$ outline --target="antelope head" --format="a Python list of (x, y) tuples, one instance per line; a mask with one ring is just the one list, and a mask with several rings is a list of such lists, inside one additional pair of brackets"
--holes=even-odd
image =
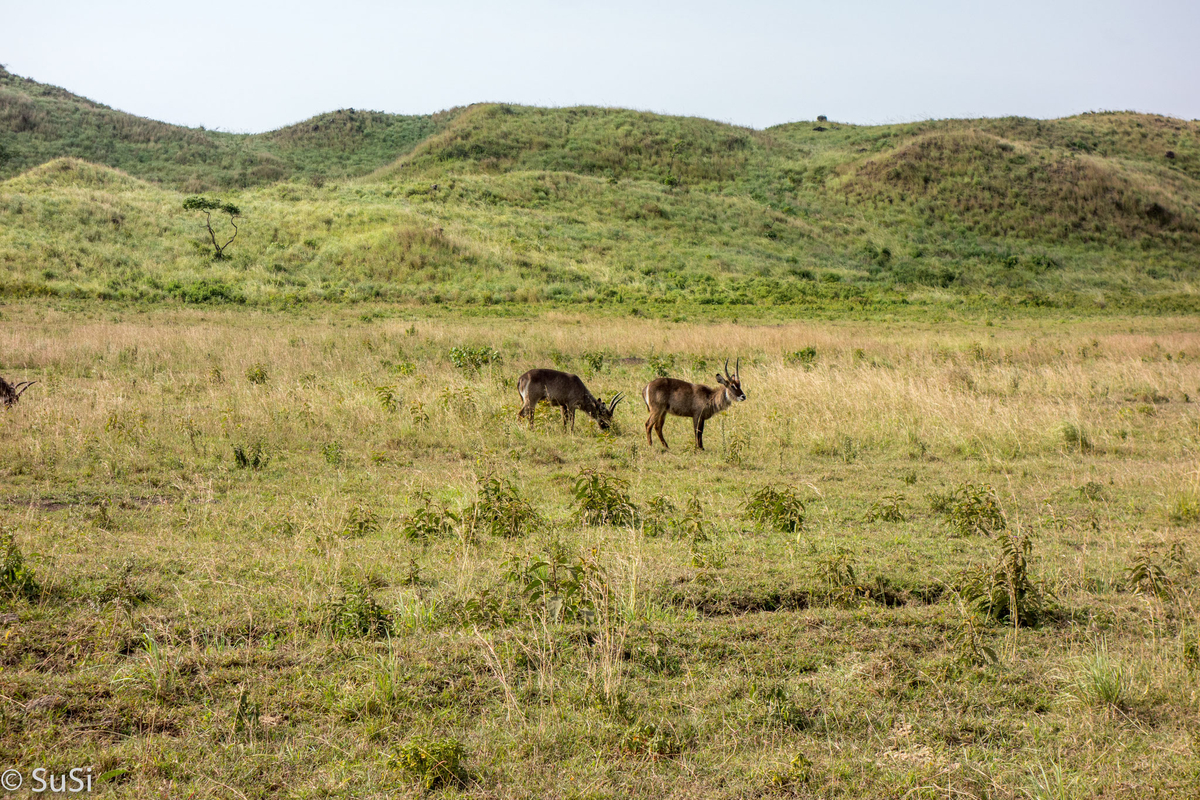
[(731, 377), (728, 371), (728, 359), (725, 360), (724, 369), (724, 378), (719, 373), (716, 377), (717, 382), (724, 387), (731, 401), (746, 401), (746, 396), (740, 385), (740, 356), (735, 364), (735, 374)]
[(607, 405), (600, 396), (595, 398), (595, 406), (591, 409), (590, 413), (596, 421), (601, 430), (608, 430), (611, 426), (616, 405), (623, 399), (623, 393), (618, 393), (613, 396)]

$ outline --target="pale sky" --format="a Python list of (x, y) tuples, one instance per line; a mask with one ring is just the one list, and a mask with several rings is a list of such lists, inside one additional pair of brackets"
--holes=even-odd
[(937, 118), (1018, 115), (1050, 119), (1092, 110), (1135, 110), (1191, 119), (1200, 118), (1200, 3), (1195, 0), (1017, 0), (1013, 2), (844, 0), (789, 2), (572, 2), (544, 0), (413, 2), (213, 2), (189, 3), (86, 0), (0, 0), (0, 62), (16, 74), (55, 85), (129, 113), (178, 124), (239, 132), (262, 132), (345, 107), (414, 115), (485, 100), (543, 106), (602, 105), (704, 117), (758, 128), (824, 114), (832, 120), (865, 124)]

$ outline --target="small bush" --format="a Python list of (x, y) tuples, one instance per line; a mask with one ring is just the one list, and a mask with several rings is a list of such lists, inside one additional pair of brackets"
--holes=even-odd
[(769, 770), (767, 774), (768, 781), (773, 788), (791, 793), (800, 787), (809, 783), (812, 778), (813, 770), (813, 762), (802, 754), (798, 754), (791, 759), (787, 767)]
[(1150, 594), (1164, 600), (1169, 599), (1173, 593), (1173, 582), (1163, 568), (1147, 554), (1142, 554), (1136, 558), (1131, 566), (1126, 569), (1125, 576), (1125, 585), (1132, 592), (1136, 594)]
[(525, 561), (515, 557), (507, 563), (506, 580), (516, 585), (522, 596), (552, 623), (579, 621), (590, 624), (596, 621), (597, 605), (609, 597), (606, 574), (596, 561), (582, 558), (573, 559), (562, 546), (554, 546), (544, 558), (535, 557)]
[(266, 467), (271, 458), (265, 453), (262, 442), (257, 442), (249, 448), (238, 445), (233, 445), (233, 453), (235, 466), (240, 469), (250, 469), (254, 471), (258, 471)]
[(582, 355), (583, 361), (589, 373), (594, 374), (599, 373), (603, 371), (607, 360), (607, 355), (601, 351), (585, 351)]
[(452, 536), (460, 521), (460, 517), (440, 503), (436, 503), (428, 493), (418, 492), (415, 497), (419, 504), (413, 512), (400, 519), (400, 530), (407, 539), (414, 541), (425, 541)]
[(573, 491), (577, 504), (575, 519), (584, 524), (593, 525), (633, 526), (637, 523), (638, 511), (628, 494), (629, 481), (588, 468), (582, 470), (576, 478)]
[(15, 533), (7, 528), (0, 528), (0, 550), (3, 554), (3, 559), (0, 563), (0, 588), (4, 595), (12, 599), (22, 598), (31, 601), (40, 595), (41, 588), (32, 571), (25, 565), (23, 554), (15, 542)]
[[(952, 492), (945, 509), (948, 514), (951, 525), (959, 535), (966, 536), (979, 533), (989, 535), (997, 533), (1005, 529), (1007, 524), (1006, 519), (999, 505), (998, 498), (990, 485), (966, 482)], [(931, 507), (935, 502), (931, 498)]]
[(870, 523), (879, 520), (890, 522), (904, 522), (907, 517), (905, 511), (907, 507), (907, 502), (904, 496), (899, 494), (885, 496), (873, 502), (866, 515), (865, 520)]
[(344, 460), (342, 445), (336, 442), (329, 442), (322, 446), (322, 454), (325, 461), (332, 466), (338, 466), (342, 464)]
[(466, 783), (467, 775), (462, 763), (465, 757), (465, 747), (456, 739), (448, 738), (434, 739), (419, 737), (400, 747), (395, 760), (403, 770), (418, 781), (425, 791), (432, 791), (446, 787), (459, 787)]
[(262, 385), (268, 383), (268, 373), (265, 365), (261, 363), (256, 363), (246, 369), (245, 375), (246, 379), (252, 384), (257, 385)]
[(393, 617), (373, 598), (370, 585), (354, 582), (347, 587), (340, 596), (330, 600), (323, 609), (322, 627), (335, 639), (368, 637), (375, 638), (390, 636), (393, 632)]
[(669, 723), (640, 722), (624, 730), (620, 743), (621, 749), (627, 752), (653, 756), (672, 756), (681, 753), (687, 744), (687, 737), (681, 734)]
[(449, 357), (453, 365), (457, 368), (467, 370), (477, 371), (486, 365), (498, 365), (503, 363), (503, 358), (500, 352), (488, 346), (461, 346), (452, 348), (449, 353)]
[(520, 537), (540, 526), (543, 520), (529, 502), (524, 499), (512, 484), (494, 477), (480, 480), (478, 500), (467, 510), (467, 517), (471, 522), (471, 530), (485, 529), (493, 535), (508, 538)]
[(1083, 453), (1093, 452), (1093, 445), (1087, 432), (1083, 427), (1068, 422), (1063, 424), (1060, 431), (1064, 443), (1068, 449)]
[(675, 354), (651, 354), (648, 359), (648, 366), (652, 373), (657, 377), (669, 377), (671, 373), (675, 369), (676, 359)]
[(381, 527), (378, 515), (369, 507), (361, 504), (357, 504), (349, 511), (341, 532), (345, 538), (360, 538), (380, 531)]
[(667, 495), (657, 495), (647, 503), (646, 510), (642, 517), (644, 535), (655, 537), (664, 535), (671, 531), (673, 524), (673, 517), (677, 510), (675, 505)]
[(1021, 625), (1035, 625), (1043, 611), (1043, 588), (1029, 576), (1028, 559), (1032, 551), (1032, 542), (1028, 534), (1013, 534), (1004, 535), (1000, 541), (1001, 552), (991, 566), (978, 565), (967, 569), (960, 575), (958, 591), (974, 610), (997, 621), (1009, 620)]
[(746, 502), (744, 512), (747, 519), (770, 526), (781, 532), (796, 532), (803, 526), (805, 515), (805, 506), (794, 486), (780, 489), (768, 486), (761, 489)]
[(374, 390), (377, 399), (383, 410), (392, 413), (398, 410), (400, 399), (394, 386), (377, 386)]
[(786, 364), (794, 366), (801, 366), (806, 369), (811, 369), (817, 358), (817, 351), (814, 347), (810, 346), (784, 354), (784, 360)]

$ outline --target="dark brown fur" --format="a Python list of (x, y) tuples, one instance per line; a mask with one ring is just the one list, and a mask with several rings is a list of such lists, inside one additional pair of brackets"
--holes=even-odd
[(18, 402), (21, 396), (28, 388), (36, 383), (36, 381), (17, 383), (15, 386), (10, 384), (4, 379), (0, 377), (0, 403), (6, 407), (12, 407)]
[(611, 424), (615, 407), (621, 398), (620, 394), (614, 396), (608, 406), (599, 398), (593, 396), (577, 375), (549, 369), (532, 369), (523, 374), (518, 380), (517, 389), (524, 403), (517, 418), (528, 416), (531, 430), (533, 426), (535, 409), (539, 402), (546, 399), (551, 405), (561, 407), (564, 429), (569, 422), (573, 432), (575, 410), (582, 410), (594, 419), (602, 430), (608, 429)]

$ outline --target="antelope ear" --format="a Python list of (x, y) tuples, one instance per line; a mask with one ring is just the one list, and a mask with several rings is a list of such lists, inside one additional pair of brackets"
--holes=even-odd
[(721, 385), (728, 385), (726, 380), (719, 374), (717, 374), (716, 377), (717, 382)]

